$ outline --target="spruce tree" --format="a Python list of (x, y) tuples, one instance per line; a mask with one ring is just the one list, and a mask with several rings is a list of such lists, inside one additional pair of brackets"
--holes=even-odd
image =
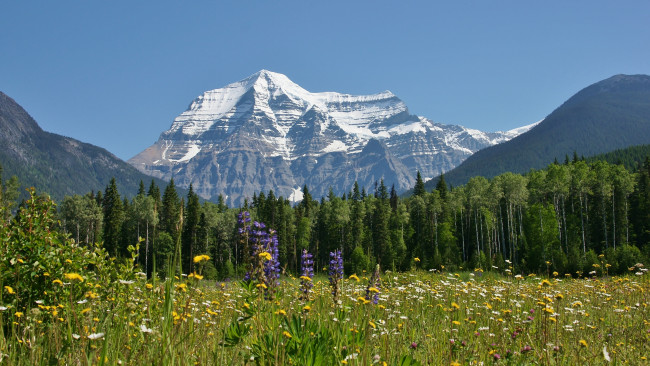
[(313, 208), (313, 198), (309, 192), (307, 185), (304, 185), (302, 190), (303, 196), (303, 200), (300, 202), (299, 207), (301, 207), (303, 212), (303, 216), (308, 218), (311, 217), (312, 212)]
[(104, 245), (109, 255), (117, 257), (120, 246), (121, 232), (123, 220), (123, 207), (121, 198), (117, 188), (115, 178), (112, 178), (109, 185), (106, 189), (102, 202), (102, 205), (104, 213), (104, 229), (103, 233)]
[(390, 208), (389, 195), (382, 179), (377, 190), (377, 200), (375, 200), (374, 210), (372, 218), (372, 232), (374, 251), (378, 262), (385, 268), (392, 268), (393, 252), (389, 228)]
[(447, 184), (445, 180), (444, 173), (442, 173), (435, 189), (438, 191), (442, 200), (446, 200), (447, 198), (448, 188)]
[(413, 193), (413, 195), (423, 197), (426, 193), (426, 192), (423, 180), (419, 171), (417, 173), (416, 182)]
[(184, 211), (185, 216), (184, 221), (182, 237), (182, 248), (181, 252), (183, 256), (182, 260), (184, 273), (190, 273), (194, 271), (193, 264), (193, 256), (206, 253), (197, 253), (197, 236), (200, 217), (200, 209), (199, 196), (194, 192), (192, 184), (190, 186), (187, 198), (187, 205)]
[(142, 180), (140, 180), (139, 186), (138, 195), (140, 195), (144, 196), (145, 194), (145, 189), (144, 184)]
[(394, 183), (391, 188), (390, 195), (390, 203), (391, 209), (393, 212), (397, 210), (397, 207), (399, 200), (395, 187)]
[(179, 198), (176, 191), (173, 178), (172, 177), (163, 194), (161, 211), (160, 216), (160, 225), (161, 231), (168, 233), (175, 244), (177, 240), (181, 229), (179, 226), (180, 222), (180, 205)]

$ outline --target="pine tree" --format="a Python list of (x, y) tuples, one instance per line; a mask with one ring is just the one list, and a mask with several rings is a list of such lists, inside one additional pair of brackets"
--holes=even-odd
[(447, 199), (448, 187), (446, 182), (445, 179), (444, 172), (440, 177), (435, 189), (438, 191), (442, 200), (446, 200)]
[(302, 210), (304, 218), (305, 217), (310, 218), (312, 214), (313, 206), (313, 198), (309, 192), (307, 185), (304, 185), (302, 191), (303, 195), (303, 199), (300, 203), (299, 206)]
[(181, 252), (183, 256), (182, 260), (184, 273), (190, 273), (194, 271), (193, 264), (193, 256), (206, 253), (197, 253), (197, 235), (200, 217), (200, 209), (199, 196), (194, 192), (192, 184), (190, 186), (187, 198), (187, 205), (184, 211), (185, 216), (184, 221), (182, 237), (182, 248)]
[(161, 211), (160, 216), (160, 227), (161, 231), (168, 233), (175, 244), (178, 239), (180, 231), (179, 223), (180, 225), (180, 205), (179, 198), (176, 191), (173, 178), (167, 186), (163, 194)]
[(426, 191), (423, 180), (419, 171), (417, 173), (416, 182), (413, 193), (413, 195), (423, 197), (426, 193)]
[(390, 195), (390, 203), (391, 209), (393, 212), (397, 210), (397, 208), (399, 200), (394, 184), (393, 184), (391, 188)]
[(378, 262), (385, 268), (392, 268), (393, 251), (389, 229), (390, 205), (388, 192), (382, 179), (377, 190), (377, 199), (375, 203), (372, 223), (373, 223), (372, 231), (374, 251)]
[(145, 189), (144, 184), (142, 180), (140, 180), (139, 186), (138, 195), (140, 195), (144, 196), (145, 194)]
[(115, 178), (112, 178), (105, 191), (102, 203), (104, 214), (104, 229), (103, 233), (104, 245), (108, 253), (113, 256), (118, 256), (118, 252), (120, 248), (121, 235), (123, 219), (123, 205), (116, 184)]

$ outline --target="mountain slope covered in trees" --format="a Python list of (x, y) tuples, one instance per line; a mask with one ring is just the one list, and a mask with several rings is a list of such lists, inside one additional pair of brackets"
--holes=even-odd
[[(91, 191), (103, 190), (112, 177), (116, 178), (117, 186), (124, 193), (131, 196), (135, 195), (140, 181), (150, 182), (152, 178), (141, 173), (109, 152), (102, 148), (70, 138), (44, 131), (30, 115), (10, 97), (0, 91), (0, 163), (4, 169), (4, 177), (17, 176), (23, 187), (34, 187), (40, 192), (46, 192), (59, 201), (66, 195), (81, 194)], [(166, 185), (164, 181), (156, 179), (157, 185)]]
[[(507, 172), (524, 173), (531, 169), (539, 169), (556, 160), (562, 161), (566, 155), (571, 156), (574, 151), (583, 156), (591, 156), (630, 146), (650, 143), (650, 75), (616, 75), (585, 88), (569, 99), (528, 132), (524, 133), (509, 141), (478, 151), (458, 166), (445, 174), (447, 181), (453, 185), (465, 184), (472, 176), (483, 176), (488, 178)], [(426, 188), (433, 188), (437, 179), (426, 183)]]

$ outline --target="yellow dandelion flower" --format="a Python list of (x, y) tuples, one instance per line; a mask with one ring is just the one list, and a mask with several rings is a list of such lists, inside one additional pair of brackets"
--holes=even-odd
[(458, 321), (454, 320), (453, 322), (452, 320), (452, 324), (456, 325), (460, 325), (461, 323)]
[(374, 293), (378, 293), (380, 292), (379, 289), (378, 289), (375, 287), (371, 287), (367, 290)]
[(281, 309), (276, 312), (274, 313), (277, 315), (286, 315), (286, 311), (285, 311)]
[(549, 317), (549, 320), (554, 323), (556, 322), (556, 318), (554, 317)]
[(203, 276), (196, 273), (193, 273), (193, 277), (197, 279), (198, 280), (202, 280), (204, 277)]
[(306, 276), (300, 276), (300, 279), (306, 281), (310, 282), (313, 280), (310, 277)]
[(80, 275), (76, 273), (68, 273), (64, 274), (64, 277), (69, 280), (76, 280), (82, 282), (84, 281), (83, 277)]
[(455, 309), (459, 309), (460, 307), (456, 302), (452, 302), (451, 307)]
[(15, 292), (13, 288), (9, 286), (4, 286), (4, 287), (8, 294), (15, 294)]
[(148, 283), (145, 285), (147, 289), (152, 289), (153, 287), (153, 285)]
[(551, 282), (546, 279), (545, 279), (541, 281), (540, 286), (550, 286), (552, 285)]
[(23, 316), (25, 314), (22, 312), (16, 312), (14, 315), (19, 318)]
[(82, 314), (84, 314), (92, 310), (90, 309), (92, 308), (86, 308), (82, 310), (81, 313)]
[(588, 346), (587, 342), (583, 339), (579, 340), (579, 343), (581, 347), (587, 348)]
[(193, 260), (194, 263), (197, 263), (209, 260), (211, 258), (207, 255), (198, 255), (194, 257)]
[(357, 300), (360, 303), (365, 304), (369, 304), (367, 303), (371, 302), (363, 297), (358, 297)]
[(370, 321), (369, 320), (369, 325), (374, 329), (376, 329), (376, 324), (374, 322)]
[(420, 262), (420, 259), (417, 257), (415, 257), (414, 260), (416, 262)]
[(308, 312), (312, 309), (311, 308), (309, 305), (305, 305), (307, 306), (304, 306), (302, 310), (306, 312)]
[(287, 331), (283, 331), (283, 335), (287, 337), (288, 338), (292, 338), (292, 335)]
[(349, 279), (353, 279), (357, 282), (361, 281), (360, 280), (359, 277), (355, 274), (354, 274), (350, 276)]
[(260, 254), (259, 252), (259, 257), (260, 257), (268, 261), (270, 261), (272, 258), (271, 254), (267, 252), (261, 252)]

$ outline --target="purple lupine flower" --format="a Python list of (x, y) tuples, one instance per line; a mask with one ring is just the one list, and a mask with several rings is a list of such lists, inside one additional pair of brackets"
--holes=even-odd
[(377, 263), (375, 270), (371, 276), (366, 289), (366, 294), (365, 299), (371, 302), (376, 305), (379, 299), (379, 291), (381, 290), (380, 267)]
[(340, 283), (343, 277), (343, 262), (342, 255), (340, 250), (335, 250), (334, 252), (330, 252), (329, 277), (330, 286), (332, 289), (332, 294), (334, 302), (337, 304), (340, 293)]
[(265, 286), (266, 284), (265, 294), (265, 298), (271, 301), (279, 283), (280, 271), (281, 271), (279, 259), (278, 239), (274, 230), (270, 230), (269, 236), (269, 240), (266, 247), (266, 251), (271, 254), (271, 259), (265, 262), (264, 262)]
[(301, 281), (300, 285), (302, 294), (301, 299), (305, 301), (309, 301), (309, 293), (313, 287), (313, 283), (312, 281), (314, 273), (313, 267), (314, 263), (312, 254), (305, 249), (304, 248), (301, 257)]
[(266, 226), (263, 222), (253, 221), (252, 224), (246, 224), (251, 221), (249, 213), (245, 211), (240, 213), (238, 221), (240, 226), (239, 232), (242, 237), (242, 242), (249, 252), (248, 263), (248, 270), (244, 277), (244, 281), (256, 281), (258, 285), (264, 288), (264, 294), (266, 299), (272, 299), (278, 285), (279, 285), (280, 267), (279, 259), (278, 240), (274, 230), (267, 230)]

